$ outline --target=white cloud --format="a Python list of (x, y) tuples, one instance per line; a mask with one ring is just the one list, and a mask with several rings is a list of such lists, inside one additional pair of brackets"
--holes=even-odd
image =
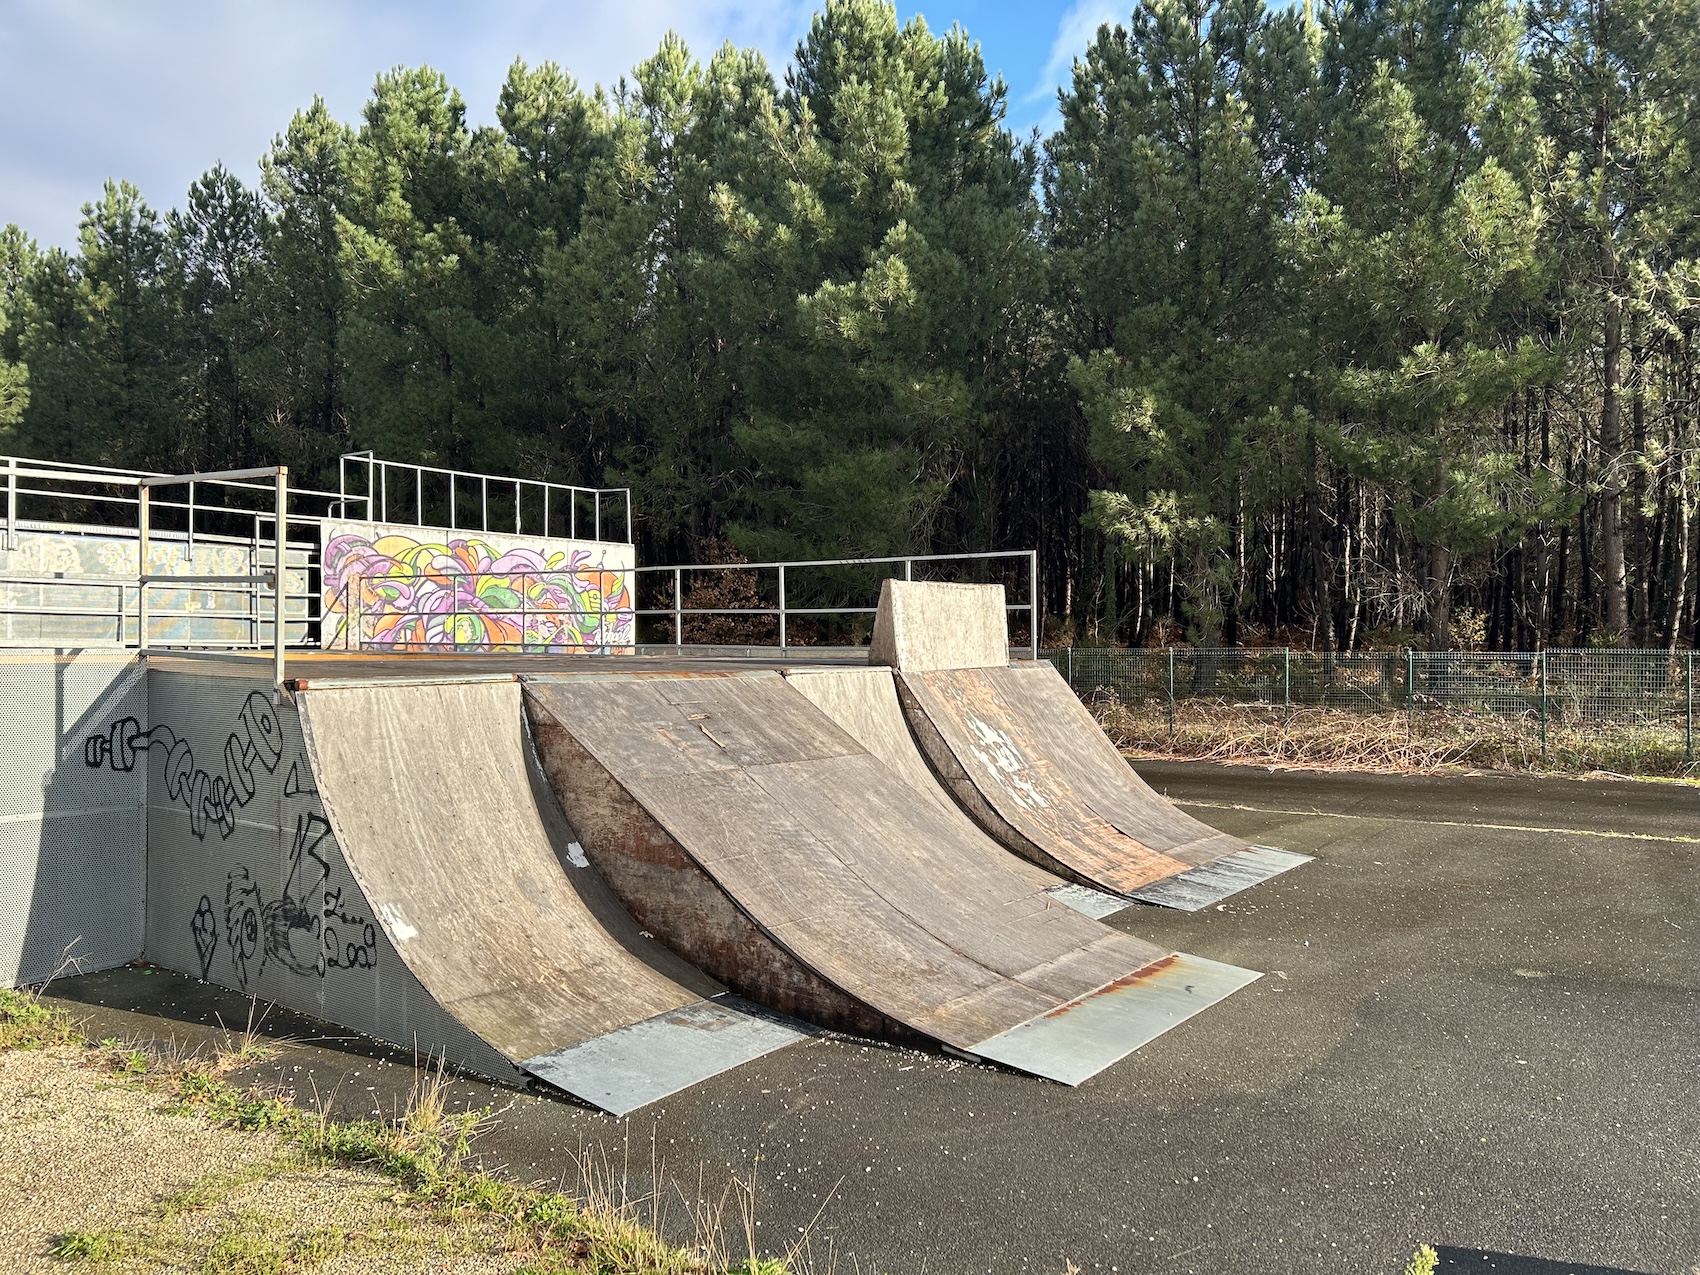
[(1095, 38), (1099, 27), (1106, 24), (1127, 23), (1133, 0), (1076, 0), (1060, 18), (1050, 54), (1038, 82), (1023, 100), (1028, 104), (1049, 101), (1044, 114), (1034, 121), (1044, 134), (1052, 131), (1059, 122), (1055, 101), (1057, 90), (1071, 83), (1073, 62), (1082, 56)]
[(190, 182), (219, 160), (249, 181), (272, 138), (317, 92), (342, 119), (355, 120), (377, 73), (396, 65), (428, 63), (442, 70), (465, 97), (474, 121), (490, 121), (499, 84), (514, 58), (558, 61), (584, 83), (612, 83), (655, 49), (666, 30), (675, 29), (705, 59), (724, 39), (761, 48), (779, 70), (808, 22), (809, 0), (519, 0), (495, 6), (461, 0), (348, 2), (344, 0), (191, 0), (143, 6), (124, 0), (0, 0), (0, 118), (0, 224), (15, 221), (46, 244), (73, 245), (81, 203), (97, 198), (104, 178), (129, 178), (157, 208), (177, 205)]

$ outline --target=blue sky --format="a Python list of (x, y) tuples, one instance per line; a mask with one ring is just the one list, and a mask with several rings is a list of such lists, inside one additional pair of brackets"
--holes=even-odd
[[(610, 83), (653, 50), (666, 30), (677, 30), (702, 57), (725, 40), (762, 49), (778, 69), (787, 61), (815, 6), (810, 0), (522, 0), (480, 4), (454, 0), (176, 0), (140, 5), (133, 0), (0, 0), (0, 221), (17, 223), (44, 245), (74, 246), (79, 210), (109, 177), (133, 180), (157, 209), (179, 204), (189, 183), (218, 160), (252, 182), (259, 157), (295, 111), (320, 93), (339, 116), (354, 121), (377, 72), (398, 64), (428, 63), (444, 71), (466, 99), (474, 122), (490, 122), (497, 89), (513, 57), (562, 62), (583, 83)], [(988, 64), (1009, 82), (1012, 126), (1049, 128), (1055, 119), (1055, 89), (1099, 22), (1125, 17), (1132, 1), (1088, 0), (948, 0), (919, 4), (900, 0), (902, 17), (920, 12), (937, 32), (959, 21), (982, 45)]]

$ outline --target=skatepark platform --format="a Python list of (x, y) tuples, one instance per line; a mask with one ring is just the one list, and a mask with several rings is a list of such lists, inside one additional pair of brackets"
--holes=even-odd
[[(1126, 886), (1010, 849), (975, 817), (962, 785), (945, 788), (905, 694), (910, 674), (867, 666), (865, 652), (748, 656), (290, 653), (279, 692), (265, 656), (160, 650), (129, 666), (122, 696), (94, 697), (64, 729), (59, 774), (94, 811), (112, 810), (113, 783), (138, 801), (146, 848), (145, 925), (112, 960), (145, 958), (506, 1081), (537, 1080), (620, 1114), (825, 1028), (927, 1044), (1074, 1085), (1256, 977), (1255, 973), (1149, 943), (1094, 920), (1127, 904)], [(28, 950), (46, 952), (75, 937), (38, 890)], [(1006, 665), (990, 674), (1019, 679), (1047, 669)]]

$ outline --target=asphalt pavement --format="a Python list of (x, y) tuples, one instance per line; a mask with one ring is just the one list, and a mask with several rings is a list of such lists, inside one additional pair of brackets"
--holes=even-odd
[[(1168, 762), (1139, 767), (1150, 782), (1208, 822), (1258, 842), (1315, 855), (1317, 860), (1198, 915), (1137, 906), (1110, 919), (1121, 930), (1181, 950), (1263, 971), (1266, 976), (1075, 1090), (933, 1054), (828, 1036), (759, 1060), (620, 1121), (562, 1099), (460, 1080), (454, 1102), (498, 1111), (476, 1146), (486, 1166), (515, 1178), (624, 1197), (680, 1240), (693, 1236), (705, 1206), (740, 1236), (746, 1193), (753, 1188), (753, 1230), (768, 1253), (802, 1242), (817, 1272), (1170, 1272), (1392, 1275), (1422, 1241), (1442, 1247), (1442, 1271), (1523, 1275), (1695, 1275), (1700, 1262), (1700, 789), (1669, 784), (1490, 777), (1337, 776)], [(415, 1060), (309, 1020), (272, 1010), (262, 1030), (291, 1044), (251, 1074), (344, 1115), (389, 1114), (405, 1103)], [(61, 981), (50, 990), (90, 1018), (92, 1034), (167, 1040), (191, 1049), (247, 1022), (246, 1000), (168, 972), (129, 969)]]

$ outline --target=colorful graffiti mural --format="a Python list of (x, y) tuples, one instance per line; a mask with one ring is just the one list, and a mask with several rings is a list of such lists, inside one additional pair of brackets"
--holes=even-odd
[(324, 592), (322, 646), (337, 649), (484, 652), (604, 652), (631, 648), (635, 629), (631, 584), (631, 546), (485, 535), (432, 539), (430, 529), (380, 527), (369, 524), (326, 524), (322, 561)]

